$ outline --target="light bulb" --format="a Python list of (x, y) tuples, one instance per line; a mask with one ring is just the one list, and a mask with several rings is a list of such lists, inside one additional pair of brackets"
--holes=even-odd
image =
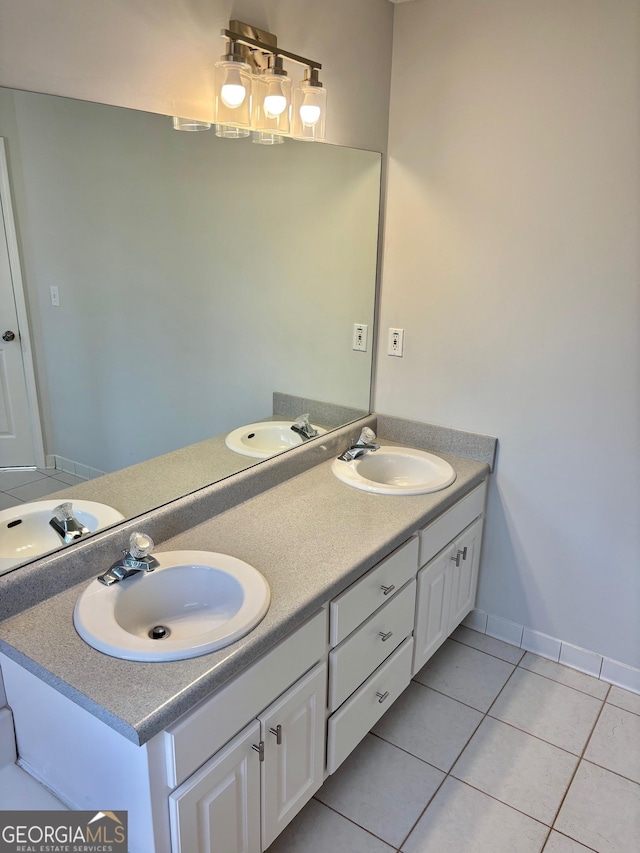
[(272, 118), (276, 117), (282, 114), (286, 108), (287, 104), (287, 98), (281, 94), (277, 94), (273, 95), (267, 95), (264, 99), (264, 109), (267, 117)]
[(222, 87), (220, 92), (223, 103), (229, 108), (234, 109), (238, 107), (244, 102), (246, 95), (246, 90), (243, 84), (238, 70), (232, 68), (227, 70), (227, 75), (226, 80)]
[(321, 107), (314, 104), (307, 104), (303, 103), (299, 110), (300, 116), (304, 124), (314, 126), (318, 121), (321, 114)]

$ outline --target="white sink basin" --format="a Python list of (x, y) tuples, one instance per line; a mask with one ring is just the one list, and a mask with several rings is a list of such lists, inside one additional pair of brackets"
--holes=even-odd
[[(74, 624), (79, 635), (92, 647), (111, 656), (128, 660), (153, 662), (182, 660), (206, 654), (231, 644), (251, 631), (264, 617), (270, 605), (270, 589), (262, 574), (245, 562), (227, 555), (202, 551), (154, 552), (159, 565), (152, 573), (139, 572), (126, 579), (107, 587), (95, 579), (79, 597), (74, 610)], [(155, 628), (167, 628), (167, 635), (153, 640), (149, 634)]]
[[(21, 563), (31, 560), (64, 546), (61, 538), (49, 524), (53, 510), (64, 501), (59, 498), (55, 500), (47, 500), (23, 504), (0, 512), (0, 576)], [(124, 516), (110, 506), (91, 501), (79, 500), (72, 500), (73, 511), (76, 518), (91, 532), (102, 529), (123, 520)]]
[(347, 462), (336, 458), (332, 465), (332, 471), (338, 479), (352, 487), (377, 494), (392, 495), (417, 495), (438, 491), (452, 484), (456, 478), (456, 473), (450, 464), (436, 455), (416, 449), (392, 446), (381, 446), (379, 450), (369, 452), (357, 459)]
[[(227, 434), (225, 441), (227, 448), (241, 455), (263, 459), (303, 443), (302, 437), (290, 428), (295, 421), (268, 421), (255, 423), (243, 426)], [(326, 430), (313, 424), (319, 435), (325, 434)]]

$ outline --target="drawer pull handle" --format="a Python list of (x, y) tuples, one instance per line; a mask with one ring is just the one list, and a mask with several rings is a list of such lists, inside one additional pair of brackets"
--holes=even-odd
[(462, 559), (464, 562), (467, 558), (467, 554), (468, 548), (469, 547), (465, 546), (462, 551)]
[(381, 631), (380, 630), (379, 635), (382, 639), (383, 642), (387, 641), (393, 634), (391, 631), (386, 633), (385, 633)]
[(395, 589), (395, 585), (391, 585), (387, 586), (383, 585), (380, 587), (383, 592), (385, 596), (389, 594)]
[(253, 744), (251, 748), (258, 753), (260, 762), (264, 762), (264, 741), (260, 741), (258, 745)]
[(378, 692), (376, 692), (376, 696), (378, 697), (378, 701), (379, 703), (383, 703), (388, 697), (390, 692), (386, 691), (384, 693)]
[(450, 559), (453, 561), (455, 561), (456, 567), (460, 567), (460, 561), (462, 553), (461, 551), (458, 551), (456, 555), (452, 555)]
[(282, 726), (278, 724), (275, 728), (271, 727), (269, 731), (272, 734), (276, 736), (277, 744), (281, 746), (282, 740)]

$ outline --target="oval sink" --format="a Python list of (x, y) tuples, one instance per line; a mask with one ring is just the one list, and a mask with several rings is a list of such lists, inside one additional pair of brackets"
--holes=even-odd
[(332, 470), (336, 477), (346, 484), (359, 489), (378, 494), (391, 495), (418, 495), (437, 491), (450, 485), (456, 480), (456, 474), (451, 465), (442, 458), (428, 452), (410, 448), (390, 446), (382, 446), (379, 450), (366, 453), (362, 457), (348, 462), (338, 459), (333, 460)]
[[(55, 500), (48, 500), (26, 503), (0, 512), (0, 575), (26, 561), (31, 560), (62, 547), (65, 543), (50, 524), (54, 508), (64, 502), (59, 498)], [(71, 500), (75, 516), (91, 533), (119, 522), (125, 518), (122, 514), (110, 506), (96, 502), (83, 500)]]
[[(243, 426), (227, 434), (225, 441), (227, 448), (239, 454), (256, 458), (267, 458), (277, 453), (299, 445), (303, 443), (302, 437), (291, 429), (294, 421), (268, 421), (255, 423)], [(328, 431), (313, 424), (319, 435), (324, 434)]]
[(231, 644), (251, 631), (264, 617), (270, 605), (270, 589), (263, 575), (246, 562), (228, 555), (202, 551), (155, 552), (159, 566), (151, 573), (140, 572), (108, 587), (95, 579), (79, 597), (74, 610), (74, 625), (79, 635), (92, 647), (111, 656), (127, 660), (153, 662), (182, 660), (206, 654)]

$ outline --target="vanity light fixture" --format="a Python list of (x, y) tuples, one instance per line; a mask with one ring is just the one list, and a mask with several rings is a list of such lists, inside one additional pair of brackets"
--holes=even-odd
[(174, 116), (172, 119), (173, 123), (173, 128), (177, 130), (189, 132), (208, 130), (211, 128), (211, 123), (198, 120)]
[[(283, 49), (277, 45), (277, 37), (273, 34), (239, 21), (231, 20), (228, 29), (221, 30), (221, 35), (227, 42), (226, 52), (215, 65), (214, 123), (216, 136), (231, 138), (247, 137), (251, 132), (253, 143), (268, 145), (280, 144), (286, 136), (308, 141), (320, 141), (325, 139), (326, 93), (319, 79), (321, 64)], [(284, 60), (304, 67), (304, 77), (292, 93), (292, 83), (284, 67)], [(174, 117), (173, 125), (176, 130), (193, 130), (206, 129), (207, 122), (195, 122)]]

